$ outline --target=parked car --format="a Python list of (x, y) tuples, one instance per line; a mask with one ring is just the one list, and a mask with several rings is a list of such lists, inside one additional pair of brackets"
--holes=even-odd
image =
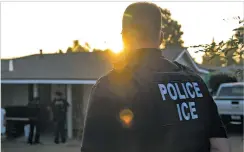
[(242, 124), (243, 126), (243, 118), (244, 112), (243, 114), (244, 98), (244, 82), (237, 82), (233, 83), (227, 83), (221, 84), (217, 91), (216, 96), (213, 97), (217, 105), (219, 113), (222, 118), (223, 122), (226, 124), (233, 124), (238, 125)]

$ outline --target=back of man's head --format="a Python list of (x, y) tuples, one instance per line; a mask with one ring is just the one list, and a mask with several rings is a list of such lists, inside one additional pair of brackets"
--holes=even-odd
[(122, 27), (122, 34), (125, 35), (128, 33), (133, 33), (133, 35), (137, 40), (148, 41), (156, 41), (159, 39), (161, 32), (161, 23), (162, 21), (161, 16), (161, 12), (160, 8), (156, 5), (152, 3), (146, 2), (137, 2), (128, 6), (125, 11), (123, 16)]
[(62, 92), (58, 91), (56, 92), (55, 93), (57, 97), (62, 97)]

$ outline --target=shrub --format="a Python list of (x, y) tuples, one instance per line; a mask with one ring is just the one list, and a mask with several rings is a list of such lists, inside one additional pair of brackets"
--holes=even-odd
[(209, 80), (209, 87), (211, 88), (212, 92), (212, 93), (216, 93), (219, 87), (222, 83), (226, 83), (237, 82), (237, 78), (233, 76), (227, 75), (229, 74), (214, 74), (216, 75), (212, 75)]

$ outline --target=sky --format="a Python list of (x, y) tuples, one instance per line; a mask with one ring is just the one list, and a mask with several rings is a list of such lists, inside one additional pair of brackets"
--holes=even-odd
[[(92, 47), (101, 49), (110, 48), (116, 50), (122, 49), (121, 30), (121, 21), (124, 9), (133, 2), (1, 2), (1, 58), (12, 58), (39, 53), (40, 48), (45, 53), (52, 53), (56, 52), (60, 49), (66, 51), (68, 47), (73, 45), (73, 40), (79, 40), (81, 44), (88, 42)], [(172, 18), (178, 21), (182, 26), (184, 46), (189, 46), (210, 43), (214, 37), (216, 41), (227, 40), (233, 34), (232, 29), (236, 28), (238, 25), (237, 21), (231, 19), (232, 17), (239, 16), (243, 19), (244, 9), (244, 2), (154, 2), (160, 7), (170, 9), (172, 16)], [(200, 62), (201, 62), (201, 54), (190, 53)], [(224, 21), (223, 19), (229, 19), (228, 21)]]

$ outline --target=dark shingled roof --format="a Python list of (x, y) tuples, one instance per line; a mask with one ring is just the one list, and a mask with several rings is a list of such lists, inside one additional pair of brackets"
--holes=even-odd
[[(82, 52), (78, 53), (54, 54), (45, 54), (41, 55), (39, 54), (13, 59), (13, 66), (14, 70), (9, 72), (9, 60), (1, 59), (1, 79), (68, 79), (91, 80), (95, 80), (99, 78), (106, 73), (111, 70), (113, 66), (112, 59), (113, 58), (109, 52)], [(162, 50), (162, 55), (166, 57), (166, 58), (170, 60), (174, 60), (181, 52), (185, 48), (172, 48), (168, 49)]]
[(109, 54), (106, 52), (95, 52), (91, 53), (81, 52), (83, 53), (78, 53), (56, 54), (34, 55), (16, 59), (13, 60), (13, 64), (14, 70), (13, 72), (8, 71), (9, 65), (9, 60), (2, 60), (1, 69), (2, 79), (69, 79), (92, 80), (96, 80), (107, 72), (112, 69), (112, 65)]

